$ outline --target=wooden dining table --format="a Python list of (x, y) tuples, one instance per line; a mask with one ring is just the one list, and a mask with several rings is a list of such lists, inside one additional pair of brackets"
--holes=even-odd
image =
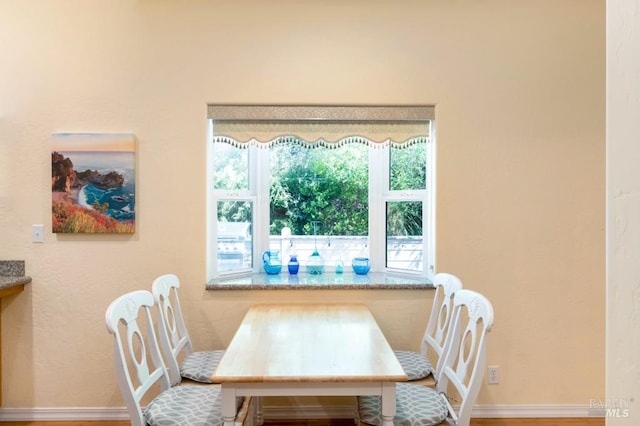
[(364, 304), (345, 304), (311, 303), (306, 304), (262, 304), (252, 306), (244, 318), (212, 377), (213, 381), (221, 384), (222, 398), (222, 413), (225, 426), (233, 426), (236, 412), (236, 397), (245, 396), (259, 397), (266, 396), (345, 396), (376, 395), (381, 397), (383, 426), (392, 426), (396, 405), (395, 382), (406, 381), (407, 377), (369, 309)]

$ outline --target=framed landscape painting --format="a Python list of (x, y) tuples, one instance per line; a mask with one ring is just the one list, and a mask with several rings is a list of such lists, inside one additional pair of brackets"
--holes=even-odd
[(135, 136), (130, 134), (88, 133), (53, 133), (52, 138), (52, 232), (57, 233), (116, 233), (120, 234), (133, 233), (135, 229)]

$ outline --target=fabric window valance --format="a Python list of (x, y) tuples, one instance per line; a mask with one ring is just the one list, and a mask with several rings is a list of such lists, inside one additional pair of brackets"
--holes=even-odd
[(211, 121), (213, 141), (231, 144), (241, 148), (252, 146), (263, 148), (282, 143), (294, 143), (310, 148), (321, 147), (335, 148), (348, 143), (362, 143), (373, 147), (392, 146), (401, 147), (428, 142), (430, 137), (430, 122), (434, 117), (434, 108), (429, 106), (388, 107), (362, 106), (353, 107), (339, 106), (235, 106), (209, 105), (208, 116)]

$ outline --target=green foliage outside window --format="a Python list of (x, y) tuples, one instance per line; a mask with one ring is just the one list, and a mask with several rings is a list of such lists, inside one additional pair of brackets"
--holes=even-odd
[[(399, 191), (406, 190), (424, 190), (426, 186), (426, 144), (416, 144), (405, 149), (390, 149), (390, 189)], [(387, 227), (387, 235), (400, 236), (423, 236), (423, 219), (422, 202), (392, 202), (387, 205), (386, 217)]]
[[(313, 231), (313, 221), (319, 221), (319, 234), (326, 235), (359, 236), (368, 234), (368, 147), (360, 144), (351, 144), (335, 149), (322, 148), (310, 149), (293, 144), (275, 146), (271, 151), (271, 172), (270, 203), (271, 235), (278, 235), (284, 226), (291, 228), (293, 235), (311, 235)], [(418, 144), (404, 149), (391, 149), (390, 190), (407, 190), (426, 189), (426, 144)], [(395, 206), (391, 221), (395, 235), (422, 235), (422, 210), (414, 204), (400, 203)]]
[(417, 144), (409, 147), (400, 149), (394, 148), (390, 149), (390, 190), (424, 190), (426, 187), (426, 144)]
[(368, 148), (360, 144), (351, 144), (335, 149), (322, 148), (310, 149), (293, 144), (275, 146), (271, 151), (271, 184), (270, 195), (271, 235), (278, 235), (284, 226), (291, 228), (293, 235), (313, 235), (313, 221), (319, 221), (318, 232), (324, 235), (368, 235)]
[[(318, 233), (324, 235), (347, 236), (368, 236), (368, 196), (369, 174), (368, 152), (371, 148), (359, 143), (348, 144), (338, 148), (321, 147), (312, 149), (291, 143), (276, 145), (270, 149), (270, 235), (279, 235), (283, 227), (289, 227), (293, 235), (313, 235), (313, 221), (319, 224)], [(417, 144), (410, 147), (390, 150), (389, 189), (394, 190), (422, 190), (426, 188), (426, 144)], [(222, 143), (217, 145), (217, 153), (214, 160), (216, 173), (215, 187), (221, 189), (248, 189), (248, 150)], [(387, 209), (387, 231), (392, 235), (422, 235), (422, 207), (420, 203), (392, 203)], [(218, 204), (218, 221), (252, 222), (251, 203), (244, 201), (226, 201)]]

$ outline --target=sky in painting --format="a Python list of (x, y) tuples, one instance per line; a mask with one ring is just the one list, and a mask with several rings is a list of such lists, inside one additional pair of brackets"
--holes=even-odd
[(135, 151), (135, 140), (133, 134), (83, 133), (54, 133), (52, 139), (54, 150), (66, 152), (71, 151), (87, 151), (106, 152), (110, 151), (127, 152), (131, 152)]

